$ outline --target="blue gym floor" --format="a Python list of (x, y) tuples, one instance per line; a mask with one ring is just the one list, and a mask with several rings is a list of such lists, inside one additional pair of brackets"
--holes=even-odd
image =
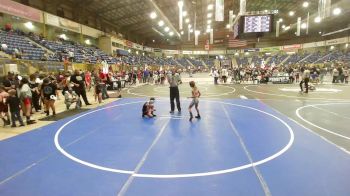
[(134, 99), (123, 99), (103, 107), (62, 120), (45, 127), (0, 142), (0, 196), (31, 195), (35, 196), (48, 195), (160, 195), (231, 195), (319, 195), (346, 196), (350, 195), (350, 155), (257, 100), (200, 100), (201, 119), (189, 123), (187, 108), (189, 100), (182, 100), (183, 114), (169, 115), (169, 101), (165, 99), (156, 100), (157, 119), (142, 119), (140, 111), (145, 99)]

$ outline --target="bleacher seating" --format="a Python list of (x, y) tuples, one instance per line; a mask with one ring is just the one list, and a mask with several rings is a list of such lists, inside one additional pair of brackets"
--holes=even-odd
[(22, 59), (29, 60), (41, 60), (45, 52), (43, 49), (32, 44), (30, 41), (26, 40), (24, 36), (17, 35), (15, 32), (9, 32), (0, 31), (0, 41), (1, 43), (5, 43), (8, 47), (6, 53), (12, 55), (16, 49), (23, 53), (21, 54)]

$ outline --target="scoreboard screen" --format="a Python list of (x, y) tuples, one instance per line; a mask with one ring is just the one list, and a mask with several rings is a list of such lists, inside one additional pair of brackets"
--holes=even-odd
[(244, 33), (253, 33), (266, 32), (270, 32), (272, 28), (272, 15), (253, 15), (251, 16), (245, 16), (244, 19)]

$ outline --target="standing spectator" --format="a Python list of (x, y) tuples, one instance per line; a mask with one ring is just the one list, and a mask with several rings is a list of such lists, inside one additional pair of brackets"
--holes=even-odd
[(217, 70), (218, 69), (214, 69), (213, 73), (212, 74), (214, 78), (214, 84), (217, 85), (218, 83), (219, 74)]
[(168, 81), (170, 85), (170, 99), (171, 109), (170, 113), (174, 113), (175, 107), (174, 99), (175, 100), (176, 98), (176, 105), (179, 113), (181, 113), (181, 110), (180, 97), (178, 85), (181, 84), (181, 79), (179, 74), (174, 71), (168, 75)]
[(338, 83), (339, 79), (338, 80), (339, 76), (339, 72), (337, 68), (334, 68), (333, 71), (332, 76), (333, 74), (333, 78), (332, 83)]
[(343, 71), (344, 79), (345, 83), (348, 84), (349, 76), (349, 71), (348, 67), (345, 67)]
[(226, 68), (223, 68), (222, 71), (222, 79), (225, 84), (226, 84), (228, 75), (228, 72)]
[(6, 78), (3, 82), (4, 87), (7, 92), (12, 89), (16, 89), (16, 85), (15, 76), (13, 72), (8, 72), (7, 80)]
[(85, 83), (86, 87), (90, 93), (91, 87), (91, 72), (90, 71), (86, 71), (85, 76)]
[(32, 75), (30, 75), (29, 87), (31, 88), (32, 94), (32, 104), (36, 112), (40, 111), (41, 109), (40, 101), (40, 97), (39, 84), (35, 81), (38, 81), (35, 79), (37, 79), (33, 73)]
[(102, 85), (101, 87), (102, 99), (108, 99), (109, 97), (107, 90), (107, 74), (103, 73), (102, 69), (100, 69), (99, 72), (99, 77), (101, 80), (101, 85)]
[(31, 104), (32, 97), (32, 93), (31, 89), (28, 84), (29, 82), (27, 78), (22, 78), (22, 79), (19, 86), (19, 97), (22, 103), (22, 107), (23, 113), (26, 117), (26, 120), (27, 124), (34, 124), (35, 122), (35, 121), (30, 119), (32, 108), (31, 109), (32, 103)]
[(85, 82), (84, 76), (83, 73), (80, 73), (79, 70), (75, 70), (74, 76), (73, 74), (71, 77), (70, 82), (73, 83), (74, 86), (73, 89), (77, 95), (82, 97), (86, 105), (91, 105), (88, 100), (86, 95)]
[(41, 87), (41, 95), (45, 105), (45, 112), (48, 117), (50, 113), (49, 111), (51, 107), (54, 117), (56, 114), (55, 107), (55, 103), (57, 91), (57, 86), (52, 83), (51, 82), (49, 78), (45, 78)]
[(10, 127), (16, 127), (16, 121), (17, 119), (20, 123), (20, 126), (24, 126), (24, 124), (22, 118), (20, 114), (20, 100), (16, 95), (16, 91), (13, 89), (12, 88), (9, 92), (9, 96), (6, 101), (6, 102), (10, 109), (11, 115), (12, 126)]
[(300, 83), (300, 88), (302, 93), (303, 91), (303, 82), (305, 85), (306, 90), (305, 93), (308, 93), (309, 86), (308, 85), (310, 78), (310, 72), (306, 67), (305, 70), (301, 69), (301, 70), (303, 73), (302, 77), (302, 81)]
[[(9, 96), (9, 94), (5, 91), (5, 87), (2, 85), (0, 85), (0, 114), (2, 119), (4, 123), (4, 126), (9, 125), (10, 125), (10, 119), (8, 111), (8, 106), (6, 104), (6, 100)], [(6, 116), (7, 118), (7, 119), (5, 118)]]

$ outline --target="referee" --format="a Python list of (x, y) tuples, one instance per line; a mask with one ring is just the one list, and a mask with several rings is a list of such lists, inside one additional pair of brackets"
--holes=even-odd
[(170, 72), (169, 72), (168, 76), (168, 80), (170, 87), (170, 99), (171, 109), (170, 113), (173, 114), (175, 109), (175, 105), (174, 101), (176, 98), (176, 104), (178, 112), (181, 113), (181, 111), (180, 98), (178, 85), (182, 83), (181, 80), (180, 75), (174, 71)]

